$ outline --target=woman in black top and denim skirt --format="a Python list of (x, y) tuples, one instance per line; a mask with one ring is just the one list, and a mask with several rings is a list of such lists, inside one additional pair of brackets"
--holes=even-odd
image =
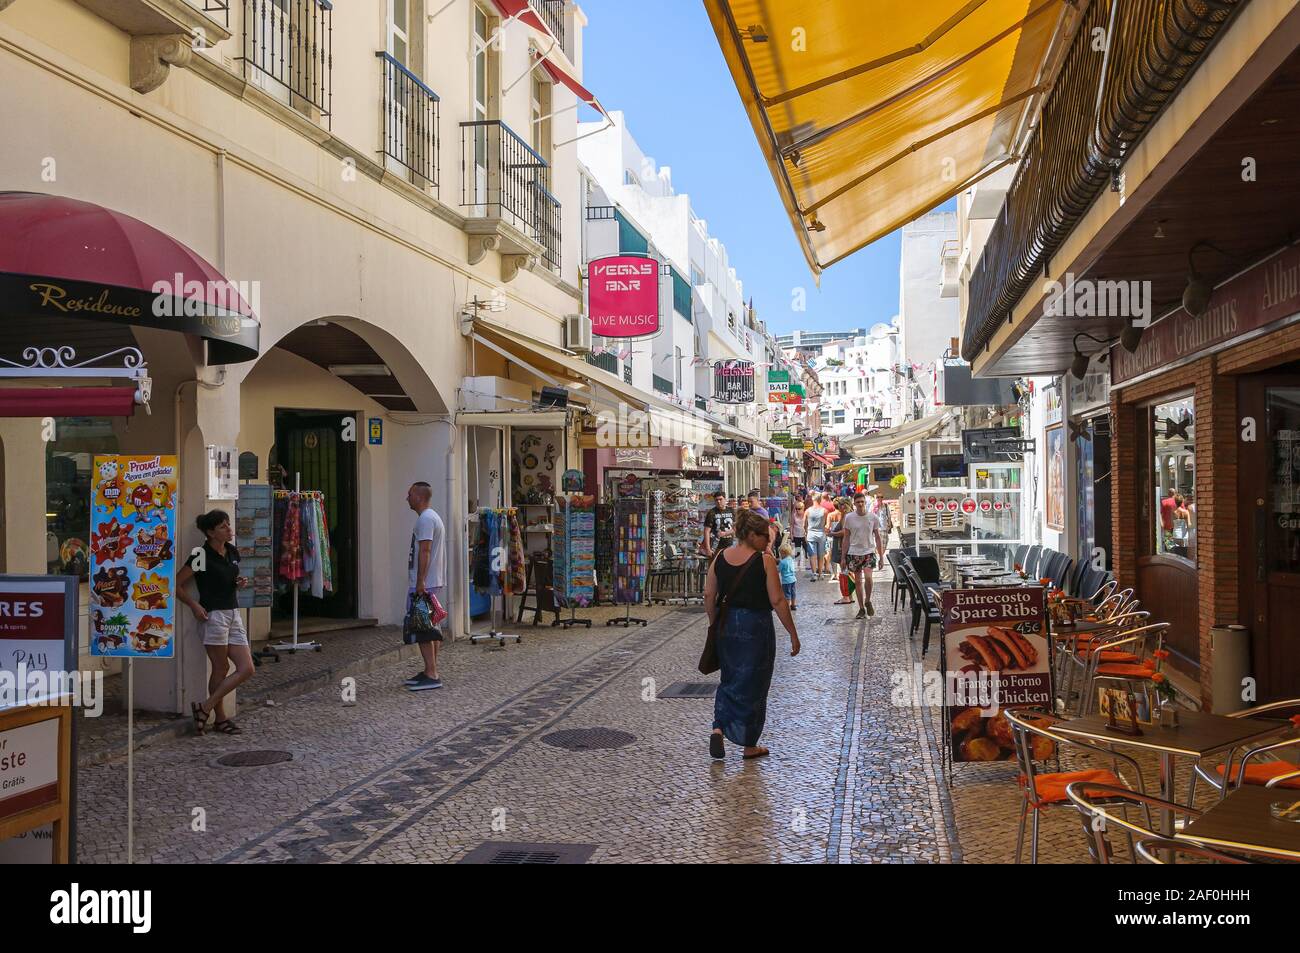
[(752, 511), (738, 512), (734, 528), (736, 545), (720, 550), (710, 566), (705, 585), (704, 599), (710, 622), (716, 618), (722, 601), (726, 603), (725, 624), (717, 639), (717, 653), (720, 666), (720, 684), (716, 694), (710, 753), (716, 760), (725, 757), (724, 738), (743, 746), (746, 760), (766, 756), (769, 749), (757, 745), (766, 719), (766, 704), (776, 657), (775, 633), (772, 615), (775, 611), (791, 638), (791, 656), (798, 655), (800, 644), (792, 615), (780, 583), (777, 563), (768, 550), (770, 529), (767, 519)]

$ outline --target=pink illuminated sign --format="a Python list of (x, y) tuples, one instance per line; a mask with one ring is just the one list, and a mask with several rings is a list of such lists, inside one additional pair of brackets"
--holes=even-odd
[(657, 334), (660, 328), (659, 305), (659, 263), (655, 259), (636, 256), (613, 256), (591, 261), (588, 267), (589, 298), (588, 307), (594, 335), (615, 338), (641, 338)]

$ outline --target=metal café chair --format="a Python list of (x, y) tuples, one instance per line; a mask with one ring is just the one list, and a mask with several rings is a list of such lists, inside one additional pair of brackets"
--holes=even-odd
[[(1076, 784), (1116, 785), (1127, 791), (1119, 766), (1121, 760), (1132, 769), (1139, 790), (1144, 790), (1141, 768), (1136, 760), (1119, 752), (1109, 751), (1099, 746), (1053, 732), (1050, 726), (1058, 720), (1055, 716), (1033, 709), (1005, 709), (1004, 714), (1012, 729), (1017, 764), (1020, 772), (1018, 782), (1023, 800), (1018, 831), (1015, 863), (1020, 864), (1027, 819), (1032, 814), (1030, 863), (1037, 864), (1040, 814), (1045, 809), (1071, 806), (1067, 794), (1069, 787)], [(1058, 754), (1060, 746), (1091, 750), (1111, 760), (1113, 769), (1092, 769), (1064, 772), (1040, 772), (1036, 762)]]
[[(1094, 649), (1086, 679), (1087, 695), (1081, 705), (1081, 712), (1086, 715), (1093, 710), (1096, 700), (1096, 690), (1099, 682), (1116, 682), (1132, 687), (1140, 687), (1149, 711), (1151, 709), (1150, 688), (1154, 683), (1152, 677), (1162, 669), (1162, 660), (1153, 653), (1163, 647), (1164, 633), (1172, 624), (1163, 622), (1144, 625), (1124, 631), (1116, 638), (1110, 639)], [(1100, 657), (1103, 652), (1120, 650), (1137, 656), (1137, 662), (1107, 661)]]
[(1111, 578), (1103, 583), (1090, 597), (1090, 601), (1096, 605), (1117, 591), (1119, 585), (1117, 579)]
[[(1137, 863), (1137, 855), (1134, 849), (1134, 835), (1139, 840), (1163, 839), (1152, 816), (1152, 811), (1168, 811), (1175, 820), (1176, 827), (1200, 816), (1201, 812), (1193, 808), (1164, 800), (1123, 786), (1089, 781), (1085, 779), (1066, 785), (1066, 796), (1080, 813), (1090, 856), (1096, 864), (1109, 864), (1115, 855), (1106, 836), (1112, 825), (1123, 832), (1130, 848), (1131, 862)], [(1127, 818), (1129, 808), (1137, 808), (1145, 813), (1146, 826), (1136, 823)], [(1108, 808), (1120, 807), (1121, 813), (1116, 813)], [(1185, 820), (1178, 821), (1178, 815), (1183, 815)]]
[(892, 610), (897, 613), (900, 601), (906, 607), (910, 592), (901, 565), (904, 555), (898, 550), (890, 550), (885, 554), (893, 575), (891, 591)]
[(1061, 641), (1056, 656), (1058, 684), (1061, 688), (1061, 697), (1066, 703), (1073, 696), (1076, 675), (1080, 676), (1084, 684), (1089, 684), (1093, 671), (1093, 663), (1133, 663), (1141, 661), (1141, 657), (1131, 651), (1114, 647), (1111, 643), (1121, 638), (1128, 631), (1146, 625), (1151, 613), (1144, 611), (1136, 611), (1119, 616), (1108, 622), (1106, 628), (1075, 636), (1065, 636)]
[(1212, 863), (1235, 864), (1252, 864), (1254, 861), (1226, 854), (1195, 842), (1173, 840), (1157, 837), (1148, 837), (1136, 841), (1134, 848), (1138, 857), (1147, 864), (1167, 864), (1160, 856), (1160, 852), (1174, 855), (1174, 860), (1185, 859)]
[[(1203, 779), (1218, 792), (1221, 800), (1231, 790), (1246, 784), (1289, 789), (1300, 789), (1300, 763), (1279, 757), (1279, 752), (1294, 751), (1300, 755), (1300, 736), (1257, 745), (1242, 752), (1240, 759), (1236, 759), (1238, 748), (1230, 749), (1222, 763), (1211, 765), (1198, 761), (1194, 764), (1189, 784), (1189, 802), (1194, 800), (1198, 779)], [(1228, 718), (1252, 718), (1290, 715), (1300, 727), (1300, 698), (1269, 703), (1227, 714)]]

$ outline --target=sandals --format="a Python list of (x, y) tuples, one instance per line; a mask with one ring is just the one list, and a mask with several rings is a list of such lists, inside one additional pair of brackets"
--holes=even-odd
[(230, 719), (215, 722), (213, 729), (215, 732), (225, 734), (239, 734), (243, 731)]
[(743, 755), (743, 760), (749, 760), (761, 758), (768, 756), (771, 752), (765, 748), (760, 748), (759, 750), (753, 753), (747, 753)]
[(725, 751), (723, 737), (720, 733), (711, 733), (709, 748), (711, 757), (716, 760), (720, 760), (725, 758)]
[(201, 704), (197, 702), (191, 702), (191, 708), (195, 731), (196, 735), (204, 735), (206, 727), (211, 713), (204, 711)]

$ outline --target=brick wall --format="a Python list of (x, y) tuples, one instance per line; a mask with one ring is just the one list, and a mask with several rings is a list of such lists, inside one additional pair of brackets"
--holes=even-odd
[(1136, 585), (1138, 556), (1150, 553), (1150, 542), (1138, 536), (1140, 507), (1147, 491), (1138, 472), (1138, 448), (1147, 438), (1141, 404), (1192, 389), (1195, 402), (1197, 563), (1201, 706), (1209, 708), (1213, 661), (1210, 646), (1210, 629), (1216, 625), (1237, 622), (1238, 605), (1237, 562), (1237, 438), (1235, 377), (1218, 375), (1215, 356), (1210, 356), (1146, 381), (1112, 392), (1111, 408), (1114, 422), (1112, 445), (1112, 479), (1113, 559), (1117, 577), (1124, 586)]

